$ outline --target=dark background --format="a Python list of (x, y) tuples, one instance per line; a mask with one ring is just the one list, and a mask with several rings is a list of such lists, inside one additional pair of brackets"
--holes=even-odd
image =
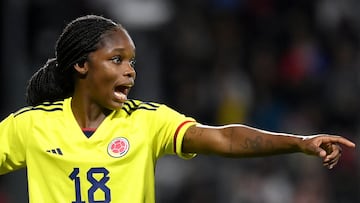
[[(54, 45), (65, 24), (84, 14), (96, 14), (111, 18), (121, 23), (127, 28), (137, 47), (137, 84), (131, 93), (132, 98), (165, 103), (177, 110), (206, 124), (242, 123), (267, 130), (305, 134), (324, 133), (338, 134), (359, 142), (360, 84), (359, 51), (360, 1), (354, 0), (190, 0), (182, 1), (162, 0), (2, 0), (1, 5), (1, 45), (0, 88), (2, 94), (0, 107), (1, 119), (25, 105), (24, 96), (27, 79), (50, 58), (54, 56)], [(159, 161), (156, 174), (157, 203), (179, 202), (212, 203), (360, 203), (359, 149), (349, 150), (345, 148), (339, 165), (333, 170), (325, 169), (318, 158), (297, 154), (251, 159), (230, 159), (217, 157), (199, 156), (189, 162), (175, 157), (165, 157)], [(0, 203), (27, 203), (26, 171), (20, 171), (0, 177)]]

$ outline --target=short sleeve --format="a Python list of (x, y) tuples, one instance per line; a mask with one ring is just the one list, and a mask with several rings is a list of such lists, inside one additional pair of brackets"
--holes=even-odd
[(185, 133), (189, 127), (194, 125), (197, 123), (193, 120), (187, 120), (185, 121), (179, 125), (175, 132), (174, 137), (174, 152), (180, 157), (184, 159), (188, 159), (192, 158), (196, 156), (196, 154), (192, 153), (184, 153), (182, 152), (182, 148), (183, 140)]
[(18, 127), (16, 124), (16, 119), (14, 115), (15, 114), (11, 114), (0, 123), (0, 144), (1, 142), (0, 149), (0, 174), (4, 174), (9, 172), (20, 168), (25, 167), (25, 156), (24, 137), (20, 136), (18, 132)]
[(195, 154), (182, 153), (182, 149), (183, 139), (186, 132), (189, 127), (196, 124), (196, 120), (190, 117), (188, 117), (180, 113), (165, 105), (160, 105), (155, 114), (151, 118), (151, 127), (155, 137), (154, 150), (156, 154), (156, 158), (166, 154), (174, 154), (180, 157), (180, 158), (189, 159), (195, 156)]

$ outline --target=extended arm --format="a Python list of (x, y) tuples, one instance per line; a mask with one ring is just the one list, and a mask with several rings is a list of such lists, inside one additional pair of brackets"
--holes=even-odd
[(332, 168), (338, 161), (341, 155), (341, 148), (339, 144), (342, 144), (349, 147), (355, 147), (355, 144), (348, 140), (340, 136), (324, 135), (302, 136), (283, 133), (277, 133), (261, 130), (243, 125), (236, 124), (218, 127), (199, 125), (190, 127), (185, 134), (183, 145), (183, 152), (206, 154), (215, 154), (230, 157), (248, 157), (265, 156), (288, 153), (300, 152), (321, 157), (325, 166)]

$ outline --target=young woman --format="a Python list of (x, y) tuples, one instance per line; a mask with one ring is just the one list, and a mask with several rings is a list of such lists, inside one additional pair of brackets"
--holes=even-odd
[(136, 75), (134, 68), (135, 60), (135, 45), (126, 30), (121, 25), (103, 17), (91, 15), (78, 18), (67, 25), (56, 44), (56, 57), (50, 60), (31, 77), (27, 89), (28, 106), (10, 115), (0, 123), (0, 174), (4, 174), (27, 166), (29, 196), (30, 202), (38, 203), (59, 202), (85, 203), (102, 202), (126, 202), (139, 203), (155, 201), (154, 182), (154, 173), (156, 161), (162, 156), (168, 154), (175, 154), (183, 158), (191, 158), (198, 154), (212, 154), (230, 157), (251, 157), (300, 152), (321, 157), (324, 165), (330, 169), (336, 165), (341, 155), (340, 144), (349, 147), (355, 147), (354, 143), (340, 136), (323, 135), (303, 136), (265, 131), (238, 124), (215, 127), (202, 125), (194, 119), (183, 115), (162, 104), (128, 99), (129, 92), (134, 83)]

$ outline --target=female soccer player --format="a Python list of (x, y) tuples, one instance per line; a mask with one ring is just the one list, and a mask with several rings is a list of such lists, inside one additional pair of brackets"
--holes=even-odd
[(134, 83), (136, 74), (134, 69), (135, 57), (135, 45), (126, 30), (121, 25), (103, 17), (91, 15), (78, 18), (67, 25), (56, 43), (55, 58), (51, 59), (30, 78), (27, 89), (27, 101), (30, 106), (10, 115), (0, 123), (0, 175), (27, 166), (29, 196), (29, 200), (34, 203), (67, 202), (71, 203), (116, 202), (147, 203), (155, 201), (154, 182), (154, 172), (156, 161), (165, 154), (175, 154), (183, 158), (191, 158), (198, 154), (214, 154), (229, 157), (251, 157), (300, 152), (321, 157), (325, 166), (331, 169), (337, 164), (341, 155), (341, 145), (355, 147), (354, 143), (340, 136), (323, 135), (303, 136), (265, 131), (239, 124), (234, 124), (217, 127), (202, 125), (192, 118), (183, 115), (162, 104), (128, 99), (129, 92)]

